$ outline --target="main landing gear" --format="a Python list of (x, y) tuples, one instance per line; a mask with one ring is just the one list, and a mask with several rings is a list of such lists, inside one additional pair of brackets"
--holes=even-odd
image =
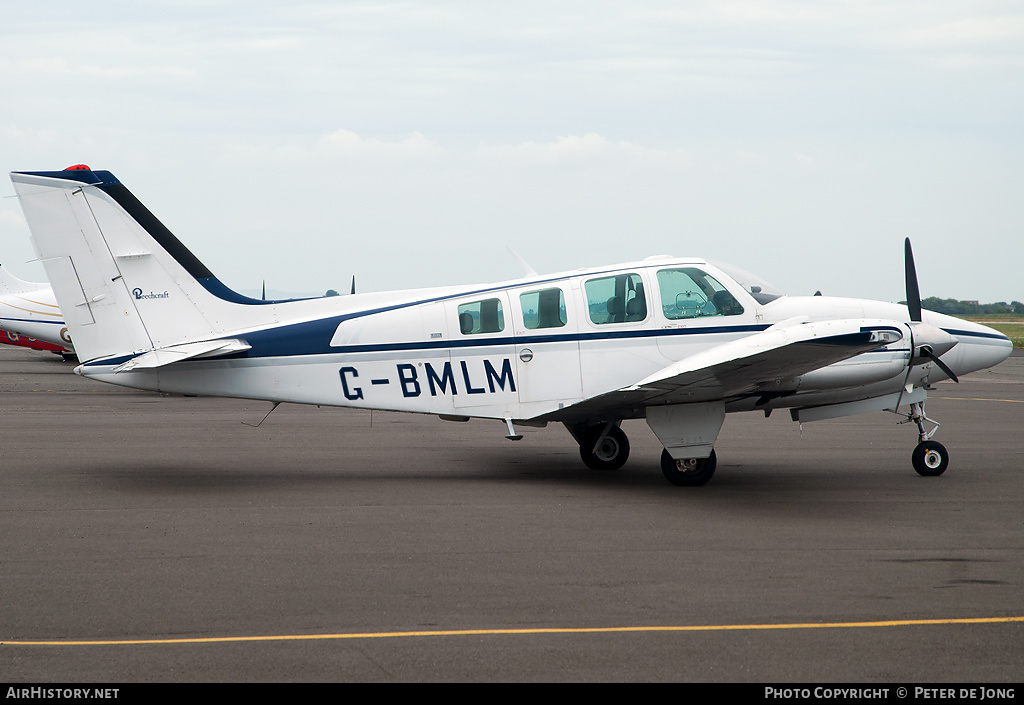
[(713, 448), (708, 458), (697, 458), (675, 459), (664, 449), (661, 458), (661, 466), (664, 475), (669, 482), (678, 486), (700, 486), (706, 484), (714, 474), (717, 464), (717, 457)]
[(580, 444), (580, 455), (585, 465), (589, 468), (596, 470), (616, 470), (621, 468), (628, 459), (630, 448), (627, 436), (613, 421), (606, 424), (587, 427), (580, 429), (573, 434)]
[[(615, 421), (601, 424), (582, 424), (570, 429), (574, 437), (580, 443), (580, 456), (587, 467), (596, 470), (616, 470), (621, 468), (628, 458), (630, 449), (628, 438)], [(706, 484), (714, 474), (717, 464), (717, 458), (713, 448), (708, 458), (673, 459), (667, 450), (663, 451), (661, 458), (662, 471), (667, 480), (676, 486), (698, 486)]]
[[(906, 420), (899, 423), (913, 422), (917, 424), (919, 432), (919, 442), (912, 454), (913, 467), (918, 474), (924, 476), (939, 476), (945, 471), (949, 463), (949, 456), (945, 447), (940, 443), (930, 440), (938, 428), (939, 424), (925, 415), (924, 402), (911, 404)], [(926, 431), (924, 425), (925, 420), (936, 425), (930, 431)]]

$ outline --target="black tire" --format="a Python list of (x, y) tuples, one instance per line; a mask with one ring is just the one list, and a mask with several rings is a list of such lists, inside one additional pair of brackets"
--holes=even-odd
[(669, 482), (678, 486), (700, 486), (706, 484), (714, 474), (717, 464), (716, 452), (712, 449), (710, 457), (701, 459), (689, 459), (677, 461), (669, 454), (667, 450), (663, 450), (661, 458), (661, 465), (663, 473)]
[(913, 453), (912, 460), (915, 471), (921, 476), (940, 476), (947, 469), (949, 462), (949, 456), (944, 446), (938, 442), (930, 441), (925, 441), (918, 444)]
[(622, 468), (629, 456), (630, 448), (627, 436), (619, 427), (612, 427), (595, 451), (595, 444), (603, 431), (603, 426), (598, 426), (583, 434), (580, 449), (580, 454), (584, 463), (588, 468), (596, 470), (616, 470)]

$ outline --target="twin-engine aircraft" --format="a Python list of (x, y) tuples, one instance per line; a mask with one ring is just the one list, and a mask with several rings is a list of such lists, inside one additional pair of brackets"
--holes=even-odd
[[(0, 330), (7, 334), (1, 342), (64, 353), (69, 358), (73, 357), (73, 350), (68, 331), (52, 290), (49, 284), (24, 281), (11, 274), (0, 265)], [(33, 344), (32, 340), (42, 341), (42, 345)]]
[(579, 445), (584, 464), (595, 469), (618, 469), (626, 462), (630, 444), (619, 423), (643, 417), (664, 447), (661, 464), (665, 477), (676, 485), (703, 485), (712, 477), (717, 463), (714, 447), (727, 412), (789, 410), (793, 419), (801, 422), (890, 409), (917, 425), (919, 442), (911, 457), (921, 475), (940, 475), (949, 464), (946, 449), (931, 438), (938, 426), (924, 415), (927, 392), (935, 382), (993, 366), (1010, 355), (1011, 340), (989, 327), (922, 310), (909, 240), (906, 244), (907, 305), (841, 298), (784, 296), (746, 273), (700, 259), (659, 256), (636, 262), (492, 284), (288, 301), (265, 301), (244, 297), (227, 288), (109, 172), (84, 168), (54, 172), (11, 173), (32, 236), (82, 361), (78, 374), (119, 385), (168, 392), (424, 413), (459, 422), (474, 417), (502, 420), (509, 439), (521, 439), (517, 427), (562, 423)]

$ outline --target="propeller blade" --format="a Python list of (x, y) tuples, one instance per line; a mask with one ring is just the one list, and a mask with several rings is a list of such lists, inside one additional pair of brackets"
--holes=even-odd
[(914, 352), (915, 348), (914, 341), (914, 326), (910, 325), (908, 328), (910, 336), (910, 358), (908, 359), (907, 370), (903, 386), (900, 390), (900, 394), (898, 398), (896, 406), (894, 407), (897, 411), (903, 399), (904, 391), (908, 389), (910, 377), (914, 366)]
[(906, 237), (905, 244), (905, 259), (906, 299), (911, 321), (919, 322), (922, 321), (921, 307), (921, 302), (915, 264), (911, 246), (910, 239)]
[(959, 380), (955, 373), (936, 355), (931, 350), (923, 346), (919, 353), (924, 357), (926, 357), (933, 361), (947, 376), (955, 382), (959, 384)]

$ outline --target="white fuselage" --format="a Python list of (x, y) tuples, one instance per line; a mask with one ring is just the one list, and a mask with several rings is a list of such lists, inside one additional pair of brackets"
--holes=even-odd
[(14, 280), (25, 287), (15, 291), (0, 291), (0, 329), (19, 335), (40, 340), (73, 350), (68, 330), (51, 288), (46, 284), (36, 284)]
[[(905, 305), (825, 297), (781, 297), (764, 304), (728, 274), (703, 260), (657, 257), (642, 262), (487, 285), (382, 294), (365, 294), (258, 306), (261, 321), (224, 333), (252, 345), (247, 353), (220, 359), (195, 359), (155, 369), (113, 372), (125, 357), (93, 360), (78, 368), (79, 373), (116, 384), (163, 391), (438, 414), (443, 416), (518, 419), (572, 419), (572, 405), (634, 384), (670, 364), (722, 344), (756, 334), (773, 325), (795, 320), (879, 319), (900, 331), (902, 341), (781, 383), (769, 397), (725, 399), (728, 411), (834, 404), (898, 392), (905, 384), (924, 385), (947, 378), (933, 363), (906, 368), (911, 355), (909, 317)], [(958, 343), (941, 358), (958, 375), (995, 365), (1010, 353), (1010, 340), (989, 327), (926, 311), (923, 321), (948, 332)], [(688, 290), (670, 276), (680, 271), (704, 273), (727, 290), (736, 306), (712, 304), (710, 291)]]

